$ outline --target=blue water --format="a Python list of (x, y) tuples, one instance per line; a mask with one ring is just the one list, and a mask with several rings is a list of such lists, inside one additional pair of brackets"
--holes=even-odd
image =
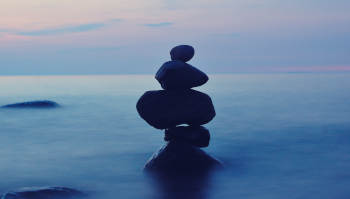
[[(266, 199), (284, 198), (347, 199), (350, 195), (350, 115), (350, 74), (235, 74), (231, 75), (211, 75), (208, 83), (196, 90), (205, 92), (211, 96), (217, 112), (216, 118), (206, 126), (211, 132), (212, 138), (209, 147), (204, 150), (221, 160), (225, 165), (225, 169), (212, 174), (205, 187), (200, 187), (198, 191), (207, 199), (215, 198)], [(119, 76), (78, 76), (0, 77), (0, 105), (23, 101), (47, 99), (58, 102), (63, 107), (56, 109), (0, 109), (0, 193), (24, 187), (41, 186), (63, 186), (75, 188), (91, 193), (94, 198), (150, 198), (164, 197), (164, 192), (143, 174), (142, 169), (145, 162), (164, 142), (162, 132), (147, 125), (137, 114), (135, 105), (139, 97), (147, 90), (161, 89), (152, 75), (121, 75)]]

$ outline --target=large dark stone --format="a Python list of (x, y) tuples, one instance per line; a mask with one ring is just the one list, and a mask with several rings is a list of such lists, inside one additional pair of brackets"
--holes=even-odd
[(208, 77), (205, 73), (194, 67), (188, 64), (181, 61), (171, 61), (164, 63), (157, 72), (155, 76), (155, 77), (161, 85), (162, 88), (167, 90), (182, 89), (187, 89), (200, 86), (204, 84), (208, 81)]
[(1, 199), (60, 199), (79, 198), (84, 197), (87, 195), (75, 189), (74, 189), (63, 187), (46, 187), (42, 188), (32, 188), (19, 191), (9, 192), (6, 193), (0, 196)]
[(187, 90), (179, 91), (157, 90), (159, 91), (148, 91), (141, 96), (137, 103), (136, 107), (139, 114), (147, 123), (154, 127), (158, 129), (164, 129), (174, 127), (181, 124), (196, 125), (200, 125), (205, 124), (212, 120), (215, 116), (215, 110), (210, 97), (203, 93), (190, 89)]
[(180, 45), (171, 49), (170, 53), (172, 61), (173, 60), (177, 60), (181, 61), (186, 62), (192, 59), (192, 56), (193, 58), (195, 52), (193, 47), (188, 45)]
[(24, 102), (12, 104), (6, 105), (1, 107), (4, 108), (54, 108), (59, 107), (59, 103), (58, 105), (56, 102), (45, 100), (41, 100), (43, 101), (34, 101)]
[(202, 126), (178, 126), (180, 127), (170, 128), (165, 130), (165, 135), (164, 140), (167, 141), (182, 140), (189, 143), (190, 144), (197, 147), (207, 147), (209, 144), (210, 139), (210, 135), (209, 130)]
[(144, 170), (152, 172), (158, 172), (168, 174), (176, 173), (177, 174), (196, 174), (196, 173), (200, 174), (205, 173), (209, 170), (220, 167), (222, 166), (220, 162), (214, 158), (209, 155), (205, 152), (197, 147), (195, 147), (190, 144), (186, 142), (178, 141), (171, 141), (164, 146), (150, 158), (146, 164)]

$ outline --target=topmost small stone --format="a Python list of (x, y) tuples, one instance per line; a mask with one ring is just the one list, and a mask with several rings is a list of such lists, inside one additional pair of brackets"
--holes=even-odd
[(171, 58), (172, 60), (176, 60), (186, 62), (190, 60), (191, 60), (194, 55), (194, 48), (192, 46), (188, 45), (181, 45), (174, 47), (170, 52)]

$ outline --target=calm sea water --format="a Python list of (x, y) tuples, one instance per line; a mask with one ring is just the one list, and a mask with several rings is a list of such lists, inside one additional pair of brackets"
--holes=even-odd
[[(209, 83), (197, 89), (211, 96), (217, 111), (217, 117), (205, 126), (211, 131), (212, 139), (209, 147), (204, 150), (221, 160), (225, 165), (225, 169), (213, 174), (204, 187), (199, 187), (198, 191), (207, 199), (215, 198), (266, 199), (284, 198), (347, 199), (350, 195), (350, 74), (235, 74), (231, 75), (211, 75)], [(66, 186), (93, 193), (95, 198), (156, 198), (167, 193), (147, 178), (142, 171), (143, 165), (152, 154), (164, 143), (162, 131), (150, 127), (137, 114), (135, 105), (139, 97), (147, 90), (161, 89), (152, 75), (119, 76), (52, 76), (30, 77), (0, 77), (0, 105), (23, 101), (49, 99), (58, 102), (63, 108), (42, 110), (24, 109), (18, 110), (0, 109), (0, 193), (24, 187), (41, 186)]]

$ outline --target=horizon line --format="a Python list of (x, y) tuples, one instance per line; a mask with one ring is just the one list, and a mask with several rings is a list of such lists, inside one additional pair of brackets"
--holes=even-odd
[[(20, 76), (18, 77), (29, 76), (120, 76), (126, 75), (135, 76), (150, 75), (154, 75), (154, 73), (99, 73), (90, 74), (88, 73), (75, 73), (77, 74), (71, 73), (67, 73), (65, 74), (0, 74), (0, 77), (13, 77)], [(350, 71), (345, 70), (343, 71), (288, 71), (264, 72), (223, 72), (207, 73), (205, 74), (212, 75), (224, 75), (245, 74), (339, 74), (350, 73)]]

